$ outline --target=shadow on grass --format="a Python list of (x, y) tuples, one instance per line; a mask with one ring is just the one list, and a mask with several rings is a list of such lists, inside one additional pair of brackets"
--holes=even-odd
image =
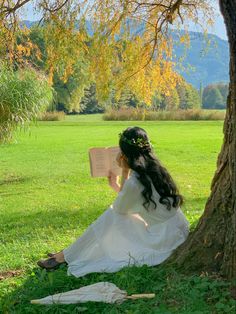
[[(26, 273), (24, 277), (8, 279), (2, 284), (7, 287), (2, 300), (2, 305), (3, 313), (78, 313), (82, 312), (91, 313), (159, 313), (163, 314), (174, 313), (234, 313), (235, 305), (229, 295), (227, 290), (230, 283), (218, 282), (209, 278), (203, 278), (192, 275), (184, 275), (167, 265), (161, 265), (156, 267), (128, 267), (114, 274), (98, 273), (88, 275), (80, 278), (68, 277), (66, 273), (66, 266), (62, 266), (58, 271), (50, 272), (36, 268), (30, 273)], [(39, 232), (42, 235), (41, 240), (46, 241), (50, 235), (49, 229), (60, 233), (64, 230), (78, 229), (81, 227), (87, 226), (99, 216), (100, 209), (94, 207), (89, 209), (89, 214), (85, 208), (78, 211), (69, 211), (59, 208), (22, 215), (22, 214), (6, 217), (4, 223), (8, 223), (7, 228), (9, 228), (9, 223), (14, 228), (23, 228), (19, 232), (23, 234), (26, 224), (34, 228), (29, 228), (30, 239), (32, 242)], [(135, 293), (157, 293), (154, 299), (146, 300), (126, 301), (120, 305), (116, 305), (89, 302), (84, 304), (70, 305), (31, 305), (29, 300), (42, 298), (48, 295), (67, 291), (98, 282), (107, 281), (114, 283), (121, 289), (127, 291), (129, 295)], [(191, 207), (197, 204), (205, 203), (206, 198), (198, 198), (191, 201)], [(216, 303), (219, 308), (223, 306), (227, 310), (218, 311), (215, 307)], [(19, 233), (16, 234), (11, 241), (19, 240)], [(196, 223), (198, 219), (196, 216)]]
[[(146, 266), (140, 267), (128, 267), (114, 274), (100, 273), (95, 273), (79, 278), (67, 276), (66, 271), (66, 265), (56, 271), (50, 272), (36, 268), (32, 273), (27, 275), (27, 277), (18, 288), (11, 293), (4, 296), (2, 303), (3, 313), (76, 313), (87, 311), (89, 313), (124, 313), (133, 307), (141, 309), (139, 313), (146, 313), (147, 308), (149, 313), (155, 313), (154, 309), (160, 304), (157, 298), (150, 300), (126, 301), (122, 304), (110, 304), (89, 302), (71, 305), (31, 305), (29, 300), (42, 298), (46, 296), (79, 288), (84, 286), (103, 281), (108, 281), (113, 283), (123, 290), (127, 290), (128, 294), (157, 292), (164, 285), (164, 281), (159, 281), (159, 288), (153, 286), (153, 280), (157, 279), (157, 273), (154, 268), (149, 268)], [(150, 274), (152, 279), (150, 283)]]
[(26, 238), (32, 241), (35, 239), (46, 240), (57, 234), (63, 236), (63, 232), (67, 232), (71, 229), (71, 233), (75, 230), (83, 230), (93, 222), (102, 212), (102, 210), (95, 208), (90, 208), (89, 212), (83, 208), (79, 209), (70, 210), (62, 209), (57, 207), (52, 209), (46, 210), (42, 210), (35, 212), (28, 213), (27, 211), (22, 212), (10, 213), (1, 217), (2, 223), (1, 228), (5, 238), (11, 242), (17, 241), (21, 241), (21, 235), (24, 242)]
[(203, 211), (205, 207), (206, 202), (208, 198), (206, 197), (187, 197), (185, 198), (184, 196), (184, 206), (187, 210), (189, 208), (187, 207), (194, 208), (196, 210), (201, 210)]
[[(52, 232), (52, 231), (65, 230), (77, 229), (82, 228), (83, 230), (98, 218), (107, 208), (97, 208), (95, 203), (94, 205), (87, 208), (82, 208), (70, 210), (58, 207), (51, 207), (48, 209), (43, 209), (33, 212), (28, 212), (26, 211), (9, 213), (1, 218), (2, 222), (2, 225), (6, 232), (17, 229), (16, 238), (18, 240), (21, 233), (21, 228), (23, 228), (25, 233), (26, 226), (28, 226), (27, 232), (32, 235), (33, 239), (40, 232), (42, 238)], [(204, 210), (206, 198), (196, 198), (192, 199), (188, 199), (182, 208), (185, 214), (193, 217), (193, 223), (195, 226), (197, 222)], [(13, 235), (12, 241), (14, 241), (14, 233)]]
[[(109, 274), (105, 273), (94, 273), (80, 278), (70, 277), (66, 276), (66, 265), (54, 272), (47, 272), (44, 270), (36, 269), (26, 277), (14, 291), (10, 293), (6, 293), (2, 300), (2, 313), (78, 313), (82, 312), (91, 313), (135, 313), (139, 314), (148, 313), (152, 314), (157, 313), (165, 314), (172, 313), (184, 314), (195, 313), (234, 313), (236, 304), (230, 295), (229, 287), (230, 283), (206, 277), (200, 277), (196, 275), (184, 275), (167, 265), (162, 265), (154, 267), (149, 267), (145, 265), (141, 267), (127, 267), (116, 273)], [(151, 299), (127, 300), (120, 304), (110, 304), (91, 302), (69, 305), (38, 305), (30, 304), (30, 300), (42, 298), (46, 296), (75, 289), (102, 281), (106, 281), (114, 283), (121, 289), (127, 291), (128, 295), (139, 293), (156, 293), (155, 298)]]

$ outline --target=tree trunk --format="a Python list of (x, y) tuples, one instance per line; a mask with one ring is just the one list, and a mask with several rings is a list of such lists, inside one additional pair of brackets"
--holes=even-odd
[(198, 271), (217, 272), (230, 279), (236, 279), (236, 0), (219, 0), (221, 12), (224, 18), (227, 31), (230, 49), (230, 78), (229, 93), (227, 101), (227, 107), (226, 116), (224, 124), (224, 141), (217, 162), (217, 168), (211, 186), (211, 193), (207, 201), (204, 212), (196, 228), (190, 235), (186, 242), (181, 246), (177, 250), (171, 257), (170, 260), (176, 263), (185, 269), (193, 271)]

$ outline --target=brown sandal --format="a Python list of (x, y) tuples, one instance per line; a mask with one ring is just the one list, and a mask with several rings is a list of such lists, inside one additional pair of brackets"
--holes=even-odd
[(51, 257), (51, 258), (44, 260), (39, 260), (36, 264), (42, 268), (49, 269), (57, 269), (60, 265), (64, 263), (65, 262), (57, 262), (55, 258)]
[(58, 253), (52, 253), (50, 252), (48, 253), (47, 254), (48, 257), (52, 257), (56, 254)]

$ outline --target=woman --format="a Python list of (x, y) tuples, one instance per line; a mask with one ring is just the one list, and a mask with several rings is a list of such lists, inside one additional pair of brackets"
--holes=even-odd
[(188, 223), (179, 206), (182, 206), (183, 199), (170, 175), (155, 156), (146, 132), (140, 127), (132, 127), (125, 130), (120, 136), (119, 144), (121, 152), (117, 157), (117, 161), (122, 170), (122, 176), (120, 186), (115, 175), (111, 173), (108, 178), (110, 186), (119, 193), (115, 201), (93, 224), (89, 226), (85, 233), (70, 246), (57, 254), (49, 254), (50, 258), (46, 260), (37, 262), (39, 266), (49, 269), (55, 268), (65, 261), (68, 265), (68, 273), (78, 277), (94, 272), (114, 272), (128, 265), (155, 265), (159, 264), (169, 257), (174, 250), (188, 237)]

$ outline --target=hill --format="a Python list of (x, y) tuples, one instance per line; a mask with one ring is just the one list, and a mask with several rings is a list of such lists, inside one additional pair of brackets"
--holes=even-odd
[[(176, 55), (175, 60), (177, 60), (183, 56), (185, 57), (182, 63), (183, 68), (179, 67), (176, 68), (179, 73), (190, 83), (199, 88), (201, 82), (203, 86), (205, 86), (211, 83), (220, 82), (229, 82), (229, 51), (228, 42), (219, 38), (218, 36), (212, 34), (208, 34), (206, 39), (203, 33), (195, 32), (190, 32), (190, 45), (188, 49), (185, 48), (183, 44), (179, 44), (178, 36), (176, 34), (175, 37), (174, 54)], [(191, 66), (194, 69), (190, 69)]]
[[(190, 36), (190, 45), (187, 50), (182, 43), (180, 45), (179, 36), (175, 31), (171, 31), (174, 33), (175, 46), (174, 44), (174, 60), (176, 61), (184, 56), (181, 66), (177, 66), (176, 69), (187, 81), (198, 89), (201, 83), (203, 87), (211, 83), (220, 82), (229, 82), (229, 51), (228, 42), (219, 38), (218, 36), (209, 33), (206, 38), (204, 34), (199, 32), (189, 32)], [(23, 20), (22, 24), (29, 28), (38, 23), (35, 21)], [(92, 27), (91, 23), (87, 21), (86, 23), (89, 34), (92, 34)], [(132, 31), (138, 33), (142, 32), (144, 26), (142, 24), (141, 26)]]

